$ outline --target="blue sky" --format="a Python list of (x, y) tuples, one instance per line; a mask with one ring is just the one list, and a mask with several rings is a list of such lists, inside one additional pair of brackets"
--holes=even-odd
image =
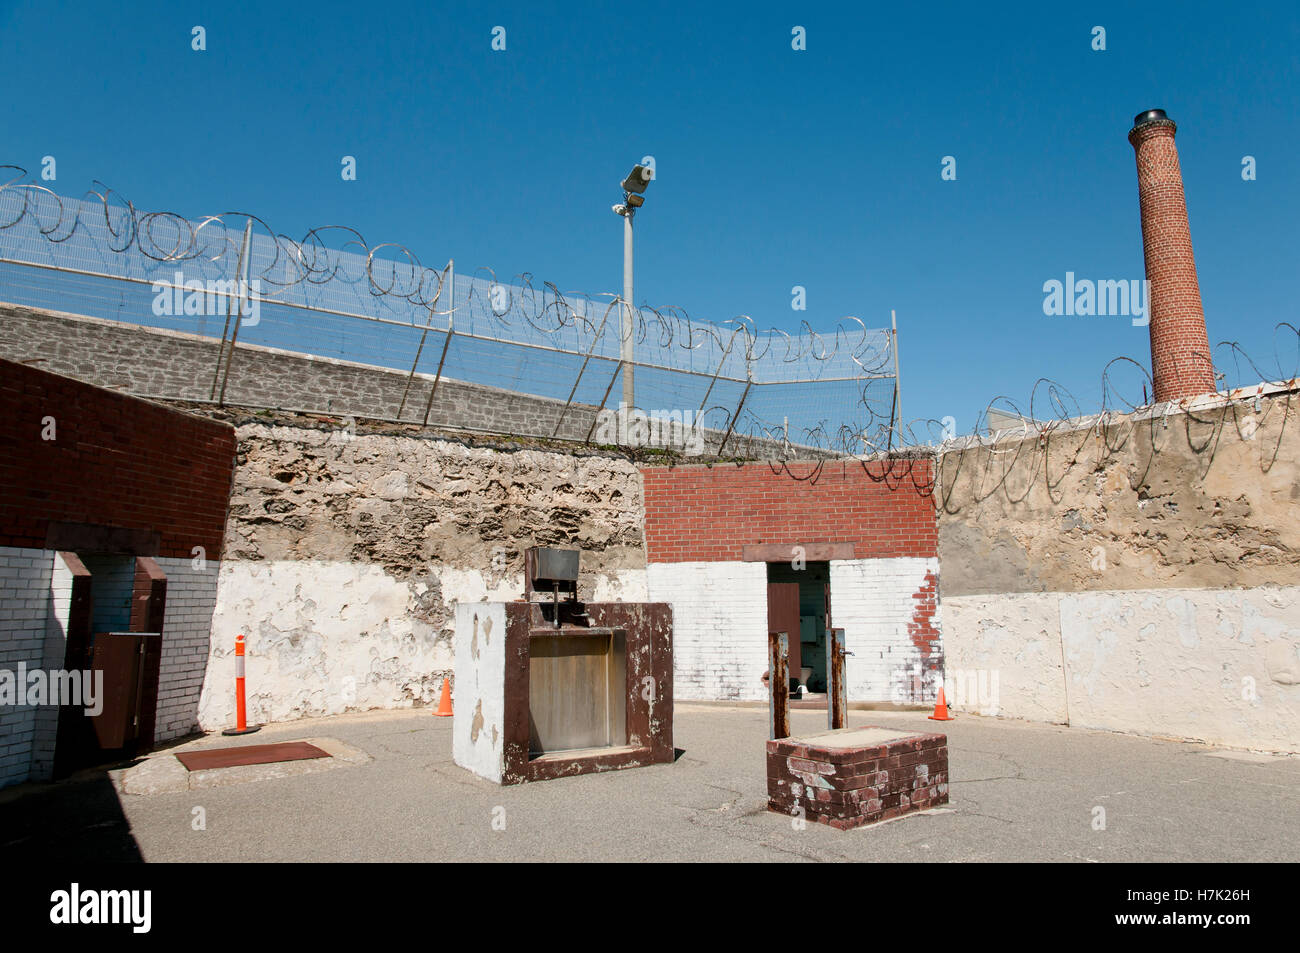
[[(1008, 394), (1022, 404), (1042, 376), (1064, 384), (1086, 412), (1099, 406), (1103, 366), (1121, 354), (1149, 364), (1148, 332), (1123, 317), (1045, 317), (1042, 284), (1069, 271), (1093, 280), (1143, 277), (1134, 156), (1125, 136), (1137, 111), (1162, 106), (1179, 124), (1178, 139), (1210, 340), (1236, 339), (1259, 363), (1275, 362), (1274, 324), (1298, 321), (1292, 287), (1297, 271), (1300, 6), (1186, 3), (941, 5), (425, 3), (271, 5), (196, 3), (99, 5), (42, 1), (0, 4), (0, 65), (7, 93), (0, 133), (0, 160), (36, 171), (44, 154), (58, 158), (58, 191), (79, 195), (97, 177), (144, 207), (197, 215), (247, 209), (295, 238), (314, 225), (349, 223), (370, 240), (406, 243), (427, 263), (529, 274), (570, 291), (616, 292), (621, 281), (621, 221), (610, 210), (623, 174), (644, 155), (654, 155), (658, 174), (637, 222), (637, 300), (717, 321), (747, 313), (761, 326), (828, 328), (848, 313), (881, 327), (898, 311), (905, 417), (952, 417), (964, 433), (991, 398)], [(341, 180), (341, 156), (357, 157), (357, 181)], [(792, 286), (807, 288), (807, 312), (791, 310)], [(190, 50), (191, 27), (206, 28), (207, 51)], [(1258, 180), (1242, 181), (1244, 155), (1256, 157)], [(956, 157), (956, 181), (941, 180), (941, 159)], [(807, 50), (791, 50), (793, 26), (806, 28)], [(496, 25), (506, 27), (506, 51), (489, 48)], [(1096, 25), (1106, 28), (1106, 51), (1091, 49)], [(1295, 343), (1282, 348), (1288, 371), (1295, 361)]]

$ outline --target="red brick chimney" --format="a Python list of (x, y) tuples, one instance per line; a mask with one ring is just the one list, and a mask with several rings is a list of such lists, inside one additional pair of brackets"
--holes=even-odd
[(1178, 155), (1174, 141), (1176, 125), (1162, 109), (1151, 109), (1137, 115), (1128, 137), (1136, 152), (1146, 276), (1149, 282), (1148, 310), (1155, 402), (1216, 392), (1216, 387), (1192, 247)]

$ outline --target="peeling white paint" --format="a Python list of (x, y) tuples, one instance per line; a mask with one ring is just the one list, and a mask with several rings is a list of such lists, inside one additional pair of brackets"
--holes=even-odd
[[(400, 709), (437, 703), (443, 678), (453, 671), (453, 614), (457, 604), (512, 600), (522, 595), (522, 576), (432, 565), (426, 574), (397, 579), (377, 564), (327, 561), (226, 560), (222, 562), (207, 670), (199, 705), (199, 725), (207, 731), (231, 726), (234, 719), (234, 639), (243, 632), (247, 647), (247, 701), (250, 722), (281, 721), (372, 709)], [(644, 571), (624, 570), (611, 575), (593, 574), (595, 590), (644, 591)]]
[(504, 689), (506, 612), (504, 603), (461, 603), (455, 609), (455, 656), (453, 739), (453, 759), (455, 763), (495, 783), (501, 783), (504, 763)]
[[(1001, 715), (1200, 741), (1223, 746), (1275, 751), (1300, 751), (1300, 587), (1262, 587), (1242, 590), (1200, 589), (1005, 594), (952, 597), (944, 599), (946, 660), (949, 667), (1001, 669)], [(1055, 641), (1062, 654), (1023, 652), (1026, 645)]]
[[(919, 605), (914, 596), (927, 584), (927, 574), (939, 575), (939, 564), (936, 558), (892, 558), (832, 561), (830, 565), (831, 625), (845, 630), (846, 658), (846, 687), (849, 701), (889, 702), (911, 704), (927, 702), (938, 696), (935, 677), (927, 672), (922, 653), (909, 636), (909, 626)], [(931, 625), (939, 631), (943, 630), (938, 594)], [(934, 644), (932, 653), (942, 656), (942, 642)]]

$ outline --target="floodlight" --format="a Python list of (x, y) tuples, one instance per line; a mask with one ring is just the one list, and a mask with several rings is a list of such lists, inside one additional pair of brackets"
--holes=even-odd
[(653, 178), (653, 169), (639, 164), (634, 167), (631, 173), (622, 183), (622, 187), (626, 192), (640, 194), (644, 192), (648, 183)]

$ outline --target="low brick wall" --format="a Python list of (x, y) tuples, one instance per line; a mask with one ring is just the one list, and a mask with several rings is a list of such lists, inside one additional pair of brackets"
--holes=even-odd
[(900, 734), (889, 729), (870, 727), (829, 731), (806, 736), (767, 741), (769, 809), (786, 815), (801, 816), (842, 830), (885, 820), (913, 811), (923, 810), (948, 802), (948, 752), (946, 735), (932, 733)]

